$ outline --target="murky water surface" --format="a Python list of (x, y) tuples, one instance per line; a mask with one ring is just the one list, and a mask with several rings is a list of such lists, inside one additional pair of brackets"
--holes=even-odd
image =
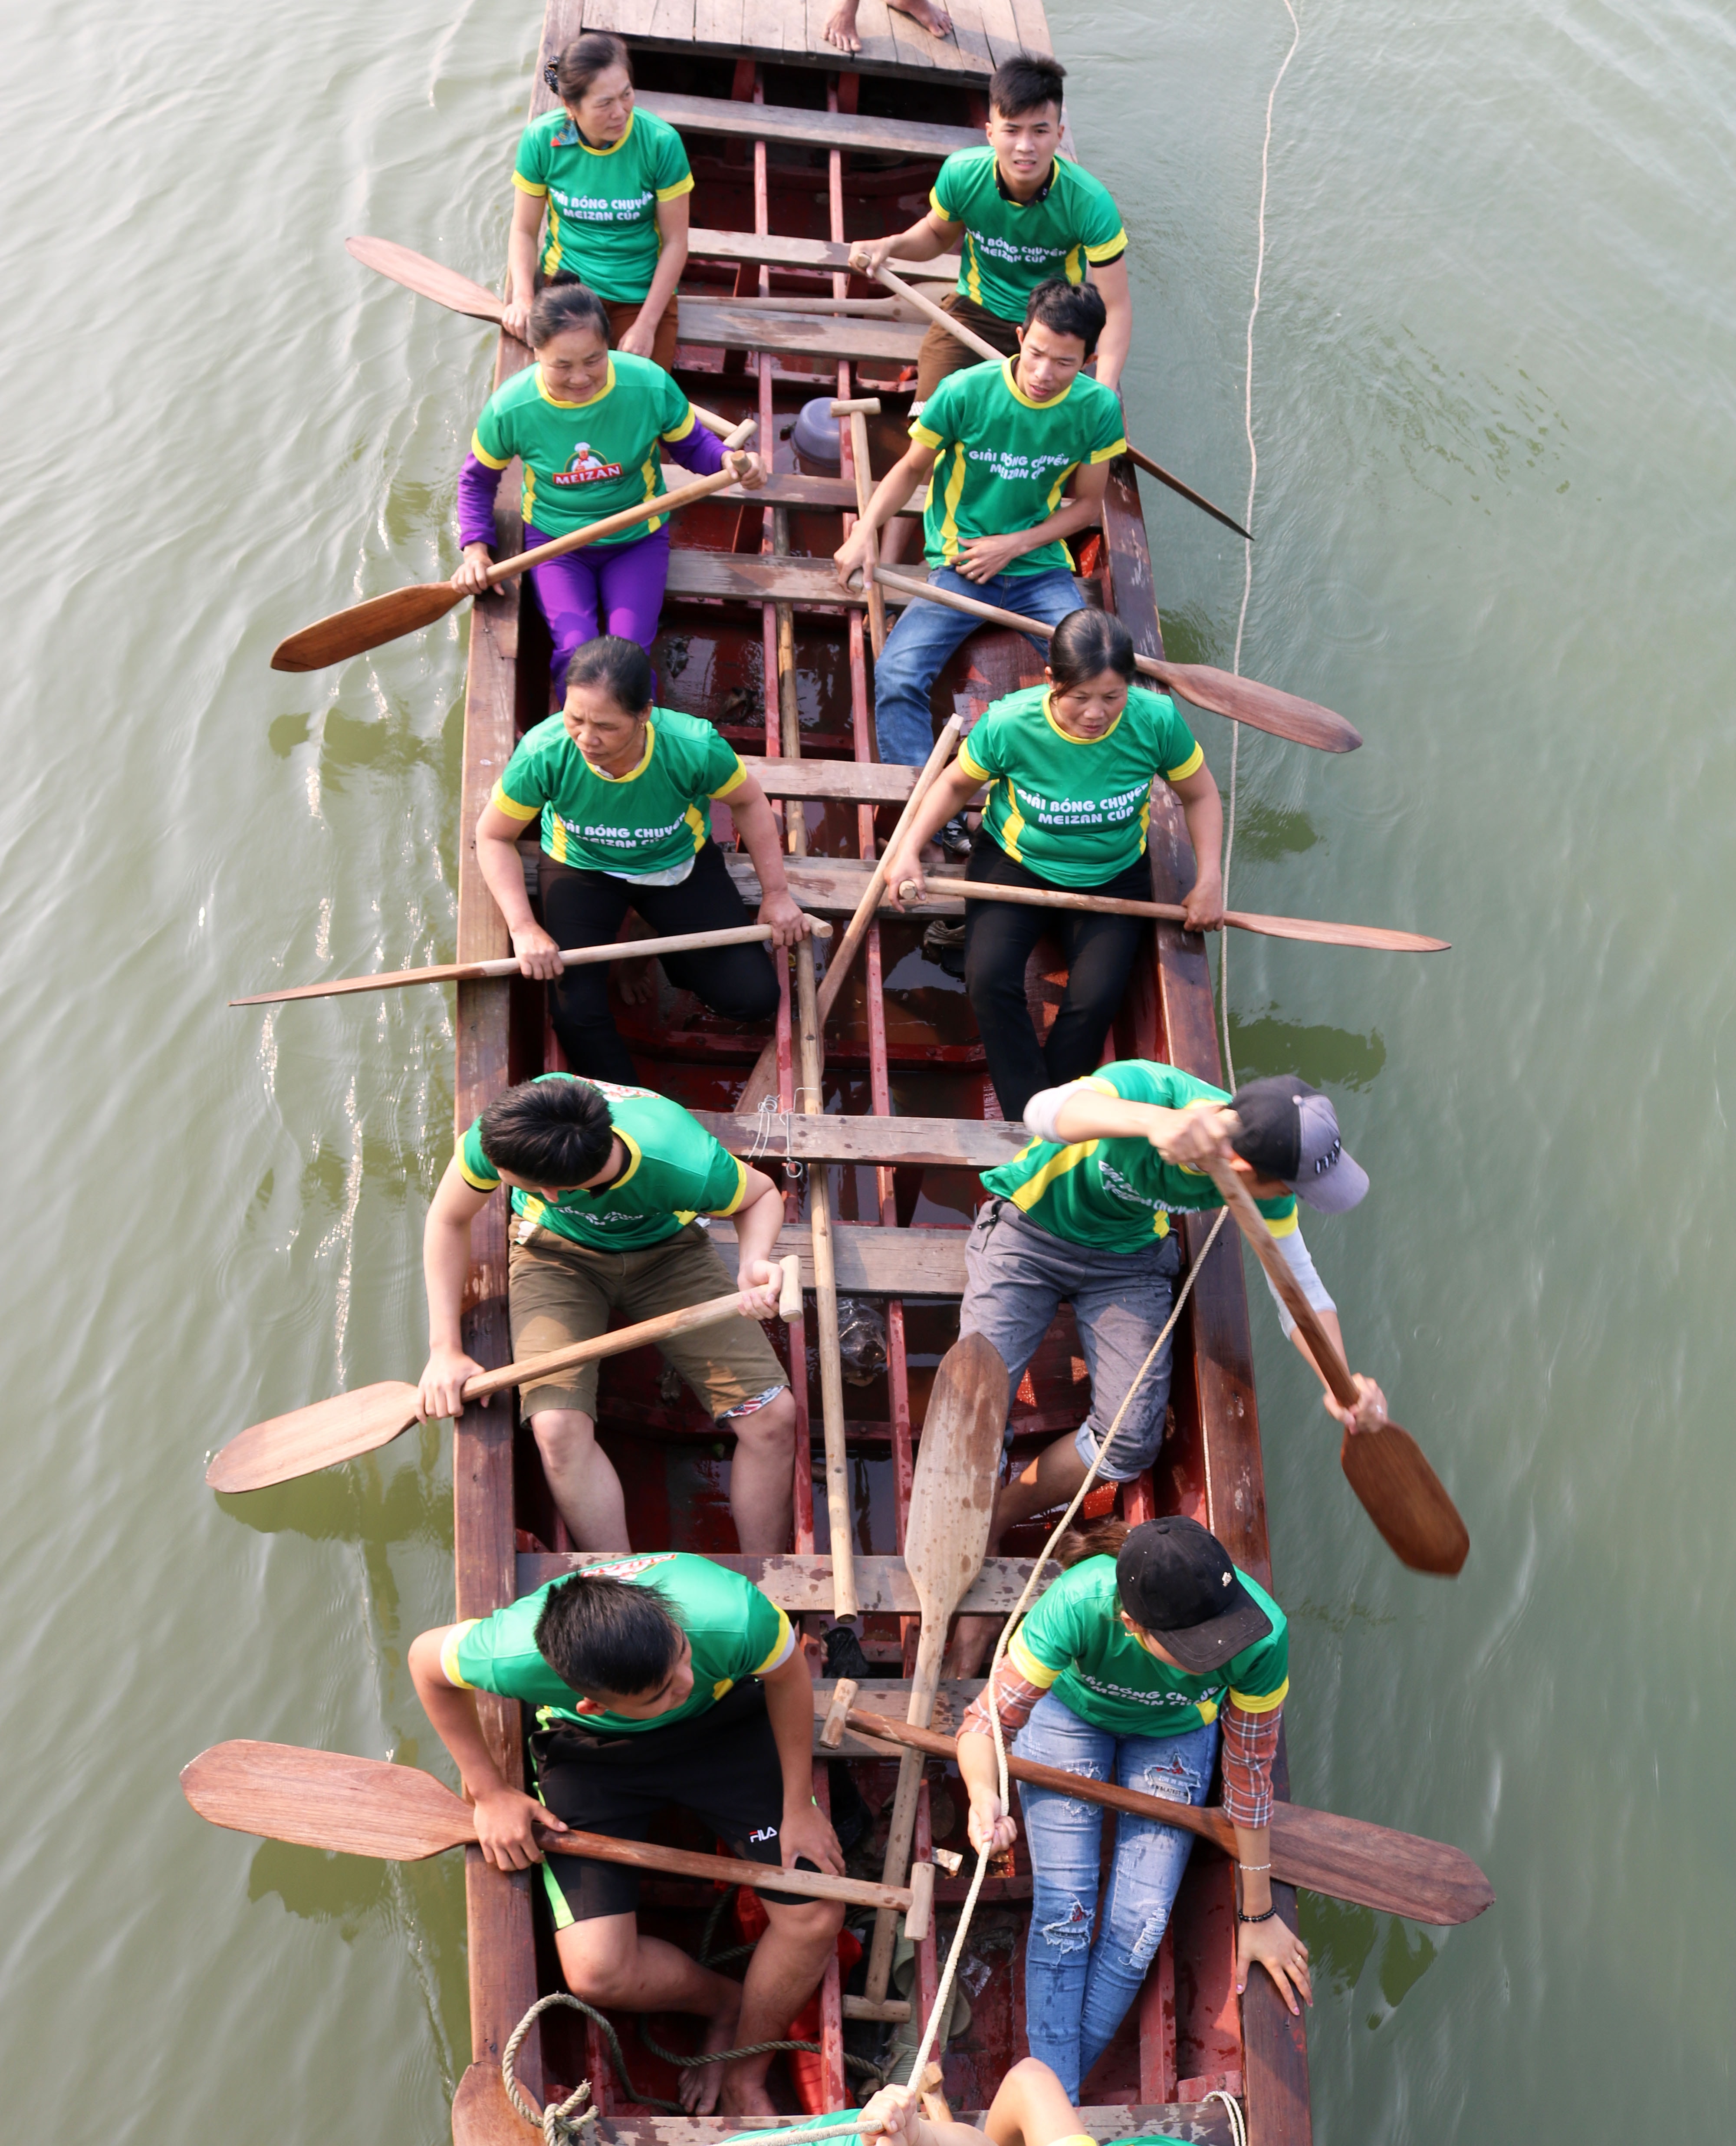
[[(1499, 1906), (1450, 1935), (1310, 1903), (1317, 2137), (1326, 2145), (1725, 2136), (1730, 2095), (1736, 1587), (1729, 1552), (1736, 1008), (1732, 951), (1733, 150), (1736, 39), (1729, 12), (1687, 0), (1478, 0), (1451, 11), (1314, 0), (1276, 104), (1253, 405), (1260, 461), (1245, 667), (1349, 712), (1368, 746), (1332, 762), (1250, 734), (1240, 763), (1237, 903), (1437, 930), (1455, 951), (1414, 961), (1238, 940), (1230, 989), (1242, 1071), (1296, 1067), (1332, 1088), (1374, 1195), (1313, 1236), (1354, 1343), (1454, 1489), (1475, 1546), (1456, 1586), (1404, 1575), (1361, 1517), (1300, 1366), (1255, 1307), (1277, 1581), (1297, 1625), (1290, 1752), (1298, 1798), (1463, 1844), (1491, 1873)], [(290, 976), (450, 955), (462, 652), (456, 628), (306, 681), (266, 668), (279, 634), (358, 592), (443, 569), (455, 468), (486, 379), (486, 334), (364, 275), (341, 250), (346, 232), (387, 232), (491, 280), (537, 25), (534, 10), (297, 0), (278, 9), (45, 7), (9, 23), (0, 244), (13, 332), (0, 387), (11, 546), (1, 1011), (12, 1143), (0, 1939), (9, 2136), (436, 2141), (467, 2044), (460, 1869), (330, 1860), (207, 1830), (176, 1793), (177, 1768), (209, 1741), (240, 1734), (427, 1760), (432, 1746), (403, 1669), (408, 1637), (451, 1610), (448, 1461), (432, 1431), (348, 1472), (225, 1506), (202, 1487), (206, 1451), (246, 1420), (420, 1361), (418, 1221), (450, 1140), (450, 1019), (436, 994), (232, 1014), (227, 996)], [(1281, 0), (1190, 9), (1055, 0), (1079, 139), (1126, 210), (1140, 322), (1130, 411), (1150, 451), (1228, 505), (1245, 497), (1244, 363), (1267, 96), (1292, 33)], [(1242, 593), (1242, 555), (1211, 523), (1153, 490), (1147, 499), (1172, 652), (1229, 661)], [(1225, 780), (1227, 727), (1200, 719)]]

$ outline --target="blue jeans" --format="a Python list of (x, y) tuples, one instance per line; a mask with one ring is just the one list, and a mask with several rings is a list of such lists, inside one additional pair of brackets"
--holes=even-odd
[[(1158, 1950), (1193, 1843), (1190, 1834), (1119, 1813), (1110, 1884), (1094, 1948), (1091, 1943), (1099, 1884), (1102, 1807), (1023, 1784), (1020, 1793), (1034, 1875), (1026, 1959), (1026, 2030), (1030, 2054), (1051, 2067), (1076, 2106), (1081, 2085), (1129, 2011)], [(1216, 1723), (1172, 1736), (1121, 1736), (1093, 1727), (1049, 1692), (1039, 1701), (1014, 1745), (1019, 1756), (1177, 1802), (1203, 1804), (1212, 1777), (1219, 1734)]]
[[(906, 606), (889, 636), (875, 669), (876, 734), (882, 763), (921, 766), (932, 749), (935, 735), (930, 700), (933, 682), (951, 653), (977, 626), (979, 621), (942, 605), (914, 601)], [(948, 567), (932, 569), (928, 578), (937, 586), (1055, 625), (1082, 605), (1072, 574), (1060, 567), (1020, 576), (1004, 574), (978, 584)], [(1047, 641), (1032, 637), (1046, 657)]]

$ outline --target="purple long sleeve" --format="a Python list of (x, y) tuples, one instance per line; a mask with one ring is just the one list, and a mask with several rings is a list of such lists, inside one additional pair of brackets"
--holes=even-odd
[(473, 453), (467, 454), (460, 475), (458, 491), (460, 546), (482, 543), (492, 547), (496, 541), (494, 513), (496, 493), (504, 472), (489, 467)]
[(663, 441), (669, 456), (680, 465), (701, 477), (717, 473), (724, 467), (724, 452), (720, 440), (696, 419), (691, 430), (681, 441)]

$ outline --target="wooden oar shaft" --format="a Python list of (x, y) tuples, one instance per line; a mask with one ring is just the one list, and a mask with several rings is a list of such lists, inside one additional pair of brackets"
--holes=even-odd
[[(1095, 913), (1132, 916), (1171, 922), (1185, 921), (1182, 906), (1063, 891), (1029, 888), (925, 874), (924, 881), (930, 895)], [(1317, 937), (1322, 944), (1364, 945), (1383, 951), (1428, 951), (1445, 950), (1447, 942), (1409, 934), (1240, 912), (1225, 912), (1225, 924), (1256, 934), (1303, 940)], [(898, 890), (901, 897), (915, 893), (915, 881), (905, 881)]]
[(898, 1913), (907, 1911), (911, 1905), (911, 1889), (815, 1871), (776, 1868), (748, 1860), (666, 1847), (658, 1844), (627, 1841), (590, 1833), (571, 1831), (564, 1834), (542, 1834), (539, 1840), (546, 1853), (586, 1857), (621, 1865), (732, 1885), (761, 1888)]
[(1358, 1390), (1347, 1365), (1273, 1240), (1269, 1228), (1237, 1172), (1220, 1160), (1208, 1163), (1210, 1175), (1238, 1226), (1304, 1338), (1319, 1371), (1342, 1405), (1354, 1408), (1359, 1398)]
[[(828, 1169), (823, 1164), (810, 1171), (809, 1212), (815, 1280), (828, 1522), (832, 1555), (833, 1613), (840, 1619), (859, 1614), (860, 1605), (854, 1568), (854, 1517), (851, 1500)], [(802, 1114), (813, 1116), (823, 1113), (818, 997), (811, 946), (805, 941), (796, 947), (798, 1052)]]
[[(931, 601), (982, 621), (1046, 641), (1051, 638), (1055, 628), (1044, 621), (965, 595), (938, 584), (902, 575), (883, 566), (875, 570), (875, 580), (911, 601)], [(1151, 657), (1135, 656), (1135, 666), (1145, 675), (1165, 682), (1170, 674), (1170, 666)]]
[[(232, 1000), (229, 1006), (242, 1006), (385, 990), (422, 984), (501, 979), (518, 975), (521, 966), (515, 956), (480, 961), (445, 964), (372, 976), (354, 977)], [(654, 958), (709, 948), (771, 941), (774, 935), (771, 926), (756, 924), (711, 931), (612, 942), (602, 946), (563, 950), (559, 956), (565, 969), (640, 957)], [(829, 940), (834, 929), (828, 921), (811, 919), (815, 936)]]
[[(998, 364), (1005, 362), (1006, 355), (959, 320), (955, 315), (916, 291), (887, 265), (877, 271), (877, 279), (985, 360)], [(1252, 541), (1249, 532), (1201, 495), (1169, 472), (1148, 455), (1129, 444), (1126, 452), (1136, 465), (1240, 536)]]
[[(531, 567), (661, 516), (673, 513), (737, 482), (735, 473), (726, 469), (603, 518), (532, 549), (496, 562), (487, 569), (485, 577), (491, 587)], [(751, 417), (742, 420), (722, 441), (726, 451), (742, 447), (756, 430), (757, 421)]]

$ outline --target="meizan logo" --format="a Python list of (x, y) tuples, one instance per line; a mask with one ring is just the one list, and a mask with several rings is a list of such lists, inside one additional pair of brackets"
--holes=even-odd
[(585, 485), (595, 482), (619, 478), (623, 473), (623, 466), (618, 462), (606, 462), (594, 452), (588, 443), (581, 442), (575, 447), (566, 469), (552, 474), (548, 482), (558, 487), (568, 487)]

